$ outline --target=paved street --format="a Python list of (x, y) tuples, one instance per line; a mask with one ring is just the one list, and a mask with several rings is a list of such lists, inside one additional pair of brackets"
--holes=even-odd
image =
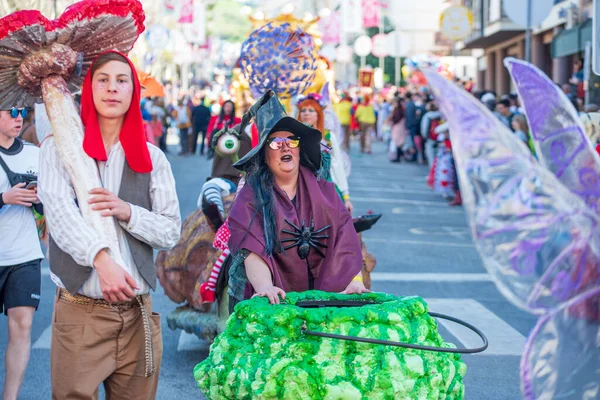
[[(473, 246), (462, 208), (451, 208), (425, 185), (426, 167), (409, 164), (396, 165), (389, 162), (383, 145), (376, 144), (374, 156), (359, 155), (355, 146), (352, 156), (353, 162), (350, 186), (356, 215), (372, 210), (384, 215), (377, 225), (363, 236), (369, 248), (378, 258), (378, 265), (373, 276), (373, 289), (400, 295), (420, 295), (429, 302), (431, 310), (459, 317), (479, 327), (488, 335), (490, 346), (486, 353), (463, 357), (468, 367), (466, 379), (466, 398), (474, 400), (503, 400), (520, 398), (518, 370), (521, 351), (526, 337), (536, 319), (512, 306), (501, 296), (487, 275)], [(159, 288), (153, 299), (155, 309), (163, 315), (163, 332), (164, 354), (162, 363), (158, 398), (183, 400), (202, 398), (192, 376), (192, 368), (206, 356), (208, 348), (194, 337), (168, 328), (164, 318), (175, 306)], [(47, 273), (47, 263), (45, 263), (41, 306), (35, 317), (32, 336), (33, 349), (20, 399), (50, 399), (49, 357), (50, 333), (54, 287)], [(176, 177), (182, 215), (186, 216), (194, 209), (199, 191), (209, 171), (210, 163), (199, 156), (187, 158), (169, 156)], [(475, 336), (455, 326), (445, 325), (440, 329), (447, 340), (466, 346), (479, 345)], [(6, 317), (0, 319), (0, 356), (3, 360), (7, 337)], [(0, 388), (3, 383), (4, 365), (0, 364)]]

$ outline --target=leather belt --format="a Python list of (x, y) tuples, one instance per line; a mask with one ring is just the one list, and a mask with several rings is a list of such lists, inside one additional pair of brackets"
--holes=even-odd
[(149, 293), (138, 296), (134, 299), (128, 302), (116, 303), (110, 303), (103, 299), (95, 299), (79, 294), (72, 295), (65, 289), (61, 288), (59, 292), (59, 298), (75, 304), (86, 305), (86, 306), (92, 304), (103, 308), (112, 309), (116, 309), (120, 311), (126, 311), (135, 307), (140, 306), (140, 301), (137, 299), (140, 298), (142, 304), (151, 297)]

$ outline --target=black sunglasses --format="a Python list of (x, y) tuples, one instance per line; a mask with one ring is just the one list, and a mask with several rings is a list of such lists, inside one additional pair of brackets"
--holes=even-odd
[(25, 119), (28, 115), (29, 111), (27, 108), (19, 109), (16, 107), (14, 107), (8, 111), (10, 111), (10, 116), (15, 119), (18, 118), (19, 114)]

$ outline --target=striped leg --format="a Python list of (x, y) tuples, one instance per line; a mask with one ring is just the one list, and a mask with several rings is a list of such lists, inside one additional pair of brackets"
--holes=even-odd
[(230, 249), (225, 249), (218, 259), (215, 263), (212, 270), (210, 275), (208, 281), (203, 283), (200, 288), (200, 292), (203, 303), (204, 302), (210, 303), (215, 301), (216, 295), (216, 286), (219, 274), (225, 260), (230, 253)]

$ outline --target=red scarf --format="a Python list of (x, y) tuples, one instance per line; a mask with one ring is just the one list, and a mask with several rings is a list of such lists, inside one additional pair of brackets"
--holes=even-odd
[[(141, 87), (134, 64), (123, 54), (116, 51), (110, 51), (105, 53), (115, 53), (124, 56), (131, 69), (134, 88), (131, 105), (125, 116), (125, 119), (119, 137), (128, 164), (132, 170), (138, 173), (148, 173), (152, 171), (152, 162), (147, 144), (144, 126), (140, 107)], [(83, 143), (83, 148), (87, 155), (96, 160), (107, 161), (107, 156), (99, 126), (97, 112), (94, 106), (92, 88), (92, 70), (90, 66), (83, 84), (81, 100), (81, 116), (85, 131)]]

